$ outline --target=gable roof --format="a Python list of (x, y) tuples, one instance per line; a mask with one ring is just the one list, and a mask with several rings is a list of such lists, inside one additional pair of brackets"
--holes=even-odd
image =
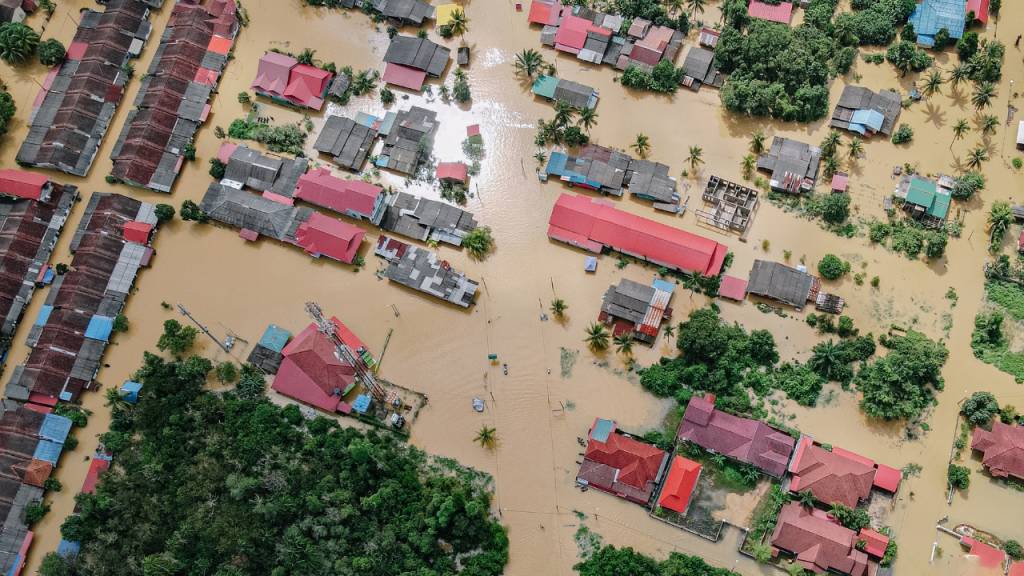
[(318, 256), (323, 255), (345, 263), (351, 263), (355, 257), (365, 234), (363, 230), (358, 227), (326, 216), (317, 212), (313, 212), (308, 219), (300, 224), (296, 232), (296, 243), (309, 253)]
[(959, 39), (963, 34), (966, 23), (966, 12), (964, 0), (923, 0), (915, 9), (908, 20), (917, 36), (917, 43), (926, 46), (934, 46), (934, 35), (944, 28), (949, 34), (950, 38)]
[(756, 0), (751, 0), (748, 9), (749, 16), (755, 18), (788, 25), (791, 23), (793, 6), (791, 2), (784, 1), (777, 4), (770, 4)]
[(282, 93), (285, 98), (302, 105), (319, 110), (324, 102), (323, 98), (326, 92), (333, 74), (327, 71), (305, 64), (298, 64), (291, 69), (288, 84)]
[(1005, 478), (1011, 476), (1024, 480), (1024, 427), (1007, 425), (999, 421), (993, 421), (992, 430), (988, 431), (979, 427), (974, 430), (971, 448), (983, 452), (982, 462), (993, 476)]
[(749, 276), (747, 288), (747, 293), (768, 298), (791, 305), (797, 308), (802, 308), (809, 299), (815, 280), (811, 275), (780, 263), (761, 260), (755, 260)]
[(439, 162), (436, 168), (436, 176), (438, 180), (450, 180), (465, 183), (468, 177), (468, 167), (463, 162)]
[(973, 12), (975, 19), (979, 21), (983, 24), (987, 24), (989, 19), (989, 12), (990, 0), (967, 0), (966, 11), (969, 13)]
[[(334, 344), (320, 331), (315, 323), (311, 323), (282, 350), (284, 359), (271, 387), (282, 394), (332, 413), (337, 409), (345, 389), (356, 380), (355, 367), (336, 356)], [(338, 337), (357, 354), (365, 345), (336, 318), (332, 318)]]
[(2, 169), (0, 172), (0, 194), (35, 200), (40, 200), (44, 187), (48, 184), (49, 178), (43, 174), (23, 170), (13, 169)]
[[(668, 456), (666, 452), (652, 445), (631, 438), (616, 430), (613, 423), (612, 429), (608, 431), (606, 439), (602, 442), (603, 432), (598, 436), (591, 434), (584, 457), (585, 462), (591, 462), (591, 471), (613, 471), (608, 483), (599, 480), (594, 484), (601, 489), (623, 494), (630, 499), (646, 503), (650, 498), (655, 482), (659, 479)], [(581, 475), (585, 475), (588, 470), (581, 468)]]
[(686, 512), (693, 492), (701, 473), (701, 464), (679, 456), (675, 456), (672, 461), (658, 500), (658, 505), (682, 514)]
[(869, 559), (866, 553), (855, 548), (856, 535), (853, 531), (831, 521), (821, 513), (815, 513), (794, 502), (784, 506), (779, 514), (777, 523), (771, 539), (772, 546), (785, 550), (796, 555), (797, 561), (806, 568), (816, 573), (832, 571), (853, 576), (865, 576), (869, 574)]
[(773, 476), (779, 477), (785, 472), (795, 444), (793, 438), (760, 421), (735, 416), (715, 409), (713, 402), (701, 397), (694, 397), (689, 402), (677, 434), (679, 440), (688, 440), (714, 452), (748, 463)]
[(295, 191), (295, 198), (347, 215), (355, 215), (368, 218), (372, 215), (379, 196), (383, 193), (383, 188), (360, 180), (343, 179), (335, 176), (324, 166), (307, 173), (300, 177)]
[(857, 459), (847, 457), (841, 453), (831, 452), (817, 445), (808, 437), (803, 437), (798, 446), (790, 468), (791, 476), (790, 490), (796, 493), (810, 491), (818, 501), (828, 505), (839, 503), (850, 508), (856, 507), (859, 502), (869, 497), (875, 473), (875, 467)]
[(256, 77), (251, 88), (271, 93), (282, 93), (288, 85), (291, 69), (298, 63), (296, 59), (286, 54), (275, 52), (267, 52), (260, 58)]
[(434, 77), (439, 77), (444, 71), (447, 66), (450, 56), (450, 49), (426, 39), (410, 36), (396, 35), (391, 41), (383, 58), (384, 62), (397, 64), (425, 72)]

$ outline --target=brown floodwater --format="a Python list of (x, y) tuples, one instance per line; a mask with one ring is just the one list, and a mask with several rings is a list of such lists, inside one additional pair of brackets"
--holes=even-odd
[[(512, 74), (514, 53), (526, 48), (539, 48), (539, 30), (530, 28), (511, 0), (465, 3), (470, 23), (472, 106), (458, 106), (418, 95), (400, 98), (392, 109), (415, 103), (438, 111), (441, 126), (434, 154), (440, 160), (459, 160), (466, 125), (480, 123), (487, 153), (466, 207), (494, 231), (498, 249), (480, 263), (446, 246), (437, 250), (483, 285), (477, 304), (469, 312), (454, 308), (377, 279), (371, 250), (364, 270), (309, 259), (298, 249), (268, 241), (245, 243), (231, 230), (176, 221), (160, 231), (153, 267), (142, 274), (126, 311), (132, 327), (108, 349), (98, 380), (108, 388), (126, 379), (158, 337), (163, 319), (178, 316), (160, 303), (183, 303), (218, 335), (231, 331), (254, 343), (270, 322), (298, 331), (308, 322), (302, 303), (313, 299), (346, 322), (379, 354), (388, 332), (394, 330), (380, 373), (388, 380), (428, 393), (431, 401), (414, 426), (411, 442), (431, 453), (448, 456), (495, 475), (497, 508), (512, 540), (508, 575), (571, 574), (576, 558), (577, 510), (605, 541), (659, 556), (680, 550), (747, 574), (769, 573), (737, 555), (738, 531), (726, 531), (717, 546), (647, 517), (645, 510), (601, 493), (580, 493), (573, 485), (581, 438), (596, 415), (614, 418), (627, 430), (641, 432), (658, 426), (672, 404), (644, 392), (616, 354), (592, 355), (582, 344), (583, 328), (596, 316), (604, 289), (622, 277), (647, 282), (654, 271), (633, 264), (619, 271), (613, 257), (603, 257), (597, 274), (583, 274), (583, 253), (546, 239), (547, 217), (563, 185), (537, 182), (533, 141), (535, 122), (554, 113)], [(992, 160), (985, 165), (988, 189), (965, 207), (964, 237), (950, 240), (945, 259), (927, 265), (870, 245), (866, 238), (842, 239), (767, 203), (758, 210), (747, 244), (698, 223), (691, 212), (676, 218), (629, 199), (615, 201), (620, 208), (725, 241), (735, 254), (734, 273), (745, 276), (755, 258), (805, 260), (810, 267), (829, 251), (849, 260), (867, 277), (880, 276), (879, 289), (845, 280), (828, 286), (848, 301), (848, 313), (862, 330), (881, 334), (893, 323), (915, 327), (934, 338), (947, 337), (951, 355), (943, 373), (948, 383), (921, 439), (904, 441), (902, 428), (869, 421), (859, 412), (854, 394), (835, 391), (814, 410), (783, 404), (791, 424), (818, 438), (898, 467), (912, 462), (923, 466), (919, 476), (909, 479), (888, 521), (898, 532), (900, 574), (978, 574), (952, 538), (935, 532), (935, 522), (970, 523), (1005, 538), (1024, 539), (1024, 525), (1019, 521), (1024, 495), (975, 476), (970, 491), (945, 504), (945, 468), (955, 430), (956, 402), (975, 390), (991, 390), (1004, 402), (1024, 405), (1024, 392), (1010, 377), (974, 359), (969, 348), (972, 320), (982, 297), (981, 263), (986, 259), (985, 213), (992, 200), (1021, 196), (1021, 175), (1010, 168), (1015, 130), (1001, 129), (990, 140)], [(824, 121), (803, 125), (735, 117), (724, 113), (714, 90), (668, 96), (630, 93), (613, 81), (615, 72), (542, 50), (562, 76), (598, 87), (601, 97), (593, 140), (624, 149), (640, 131), (651, 137), (651, 158), (682, 172), (690, 145), (702, 146), (705, 162), (698, 174), (741, 180), (740, 163), (753, 130), (819, 142), (828, 131)], [(252, 24), (243, 30), (213, 106), (210, 122), (197, 139), (197, 161), (185, 167), (170, 201), (199, 200), (208, 186), (207, 162), (220, 146), (212, 131), (245, 113), (235, 98), (254, 78), (258, 56), (271, 47), (297, 52), (307, 47), (340, 66), (380, 69), (388, 37), (362, 14), (303, 7), (299, 0), (245, 0)], [(950, 148), (954, 121), (974, 117), (966, 87), (952, 93), (947, 85), (943, 94), (905, 110), (901, 118), (916, 130), (912, 147), (896, 147), (883, 139), (866, 142), (864, 156), (849, 168), (857, 217), (881, 216), (881, 199), (895, 187), (891, 168), (910, 162), (926, 173), (955, 172), (957, 160), (980, 140), (976, 132)], [(99, 435), (110, 423), (102, 393), (89, 393), (82, 402), (94, 412), (76, 450), (65, 454), (56, 473), (66, 489), (49, 497), (53, 509), (37, 527), (28, 573), (58, 544), (60, 523), (70, 513)], [(819, 337), (796, 315), (763, 314), (751, 303), (721, 303), (724, 316), (752, 328), (772, 329), (784, 358), (802, 358)], [(17, 101), (20, 112), (0, 145), (0, 165), (12, 167), (31, 103), (46, 72), (40, 65), (13, 69), (0, 62), (0, 74)], [(1010, 78), (1024, 86), (1024, 66), (1012, 42), (1024, 27), (1024, 3), (1010, 2), (985, 34), (1008, 44), (1004, 78), (992, 112), (1003, 116), (1008, 104)], [(151, 201), (168, 201), (166, 196), (106, 184), (110, 150), (139, 86), (133, 81), (88, 178), (54, 177), (78, 185), (83, 194), (112, 189)], [(42, 37), (70, 41), (79, 9), (97, 6), (88, 0), (62, 0)], [(858, 63), (853, 71), (867, 87), (908, 89), (913, 77), (899, 78), (890, 66)], [(155, 32), (135, 69), (146, 70), (170, 11), (170, 2), (152, 18)], [(488, 452), (471, 441), (482, 423), (497, 427), (499, 446)], [(674, 304), (678, 320), (707, 301), (680, 288)], [(540, 318), (555, 295), (570, 304), (564, 323)], [(19, 332), (3, 380), (26, 354), (27, 321)], [(266, 103), (263, 113), (281, 123), (301, 120), (303, 114)], [(661, 341), (634, 353), (641, 366), (672, 350)], [(67, 262), (71, 232), (82, 212), (76, 209), (53, 259)], [(360, 98), (342, 110), (384, 112), (376, 98)], [(682, 178), (683, 196), (699, 206), (699, 180)], [(561, 377), (562, 349), (579, 351), (569, 377)], [(199, 349), (217, 359), (226, 355), (205, 339)], [(483, 415), (471, 410), (474, 395), (489, 401)], [(38, 294), (24, 318), (33, 319), (46, 295)], [(508, 376), (486, 359), (491, 352), (509, 366)], [(954, 308), (944, 296), (952, 286), (960, 297)], [(845, 81), (837, 80), (830, 90), (834, 104)], [(415, 184), (416, 193), (438, 196), (428, 185)], [(249, 351), (243, 342), (232, 354), (240, 361)], [(929, 565), (935, 540), (944, 551)], [(383, 182), (403, 186), (403, 180), (384, 174)], [(956, 56), (947, 54), (937, 64), (948, 68)], [(38, 13), (29, 22), (38, 28), (44, 20)], [(704, 18), (717, 18), (713, 5)]]

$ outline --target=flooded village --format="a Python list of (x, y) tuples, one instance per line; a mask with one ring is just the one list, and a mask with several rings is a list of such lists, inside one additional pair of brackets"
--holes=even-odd
[[(192, 354), (259, 370), (271, 403), (381, 434), (486, 474), (491, 516), (508, 535), (506, 575), (586, 573), (605, 545), (628, 547), (659, 562), (678, 552), (739, 574), (1021, 574), (1024, 496), (1021, 363), (1024, 118), (1017, 111), (1024, 72), (1024, 3), (922, 0), (886, 41), (841, 42), (854, 52), (846, 66), (800, 43), (809, 89), (766, 106), (750, 59), (784, 41), (772, 31), (824, 26), (830, 34), (874, 34), (863, 22), (876, 2), (652, 2), (674, 17), (656, 22), (618, 12), (643, 3), (489, 0), (331, 2), (288, 0), (58, 0), (54, 2), (0, 2), (0, 18), (23, 22), (67, 51), (45, 66), (43, 46), (20, 64), (0, 46), (0, 79), (16, 109), (0, 139), (0, 210), (5, 226), (3, 413), (0, 422), (7, 471), (0, 483), (0, 565), (7, 574), (37, 574), (50, 552), (70, 558), (91, 548), (60, 530), (69, 516), (91, 514), (75, 497), (123, 475), (116, 448), (99, 439), (154, 388), (138, 372), (146, 351), (174, 358), (166, 321), (197, 329)], [(981, 54), (1002, 43), (992, 80), (952, 79), (971, 38)], [(235, 388), (211, 374), (206, 387), (220, 396)], [(763, 34), (764, 46), (743, 45), (742, 35)], [(991, 61), (959, 73), (991, 74)]]

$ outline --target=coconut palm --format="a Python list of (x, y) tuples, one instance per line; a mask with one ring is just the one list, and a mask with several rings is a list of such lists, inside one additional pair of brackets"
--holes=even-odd
[(489, 449), (494, 449), (497, 442), (496, 430), (495, 428), (484, 425), (479, 430), (474, 440), (483, 447)]
[(994, 115), (986, 115), (981, 118), (980, 125), (983, 134), (987, 135), (995, 133), (999, 124), (999, 118)]
[(486, 226), (482, 226), (474, 229), (463, 238), (462, 245), (469, 253), (472, 258), (479, 260), (483, 259), (493, 248), (494, 242), (490, 227)]
[(860, 157), (863, 152), (863, 141), (858, 137), (853, 137), (849, 143), (848, 150), (848, 156), (850, 160), (854, 160)]
[(589, 133), (590, 129), (596, 124), (598, 115), (594, 109), (589, 107), (585, 107), (579, 111), (578, 125), (581, 126)]
[(546, 65), (543, 56), (536, 49), (525, 49), (516, 55), (516, 59), (514, 65), (517, 73), (525, 75), (530, 78), (539, 72)]
[(832, 129), (823, 141), (821, 145), (822, 153), (826, 158), (834, 155), (841, 141), (841, 135), (836, 131)]
[(551, 301), (550, 310), (554, 316), (560, 319), (564, 317), (565, 312), (568, 308), (568, 306), (564, 300), (559, 298), (556, 298)]
[(950, 149), (951, 149), (953, 143), (962, 139), (970, 130), (969, 122), (965, 119), (959, 119), (957, 123), (953, 125), (952, 129), (954, 134), (953, 142), (951, 142)]
[(576, 112), (575, 108), (571, 105), (565, 102), (555, 102), (555, 111), (556, 109), (554, 120), (555, 124), (561, 127), (565, 127), (572, 123)]
[(841, 166), (838, 159), (834, 155), (830, 155), (825, 158), (824, 163), (824, 172), (827, 178), (831, 178), (837, 172), (840, 170)]
[(317, 51), (309, 48), (305, 48), (296, 58), (299, 64), (314, 66), (316, 61), (317, 61), (315, 57), (316, 52)]
[(675, 336), (675, 327), (670, 321), (664, 325), (663, 332), (667, 338), (671, 338)]
[(748, 180), (752, 177), (754, 169), (756, 165), (756, 161), (753, 155), (749, 154), (743, 157), (741, 165), (744, 179)]
[(702, 157), (703, 151), (701, 147), (693, 144), (689, 149), (688, 161), (691, 167), (691, 171), (696, 172), (699, 165), (703, 163), (704, 161)]
[(538, 150), (534, 155), (534, 159), (537, 161), (538, 165), (544, 164), (546, 160), (546, 155), (544, 151)]
[(24, 24), (11, 22), (0, 26), (0, 59), (11, 65), (20, 65), (29, 60), (36, 52), (40, 39), (38, 34), (30, 27)]
[(640, 132), (636, 137), (634, 142), (631, 147), (641, 158), (645, 158), (650, 149), (650, 142), (648, 136)]
[(977, 147), (968, 154), (967, 163), (968, 168), (979, 169), (983, 162), (989, 159), (988, 153), (986, 149), (982, 147)]
[(990, 252), (998, 252), (1001, 247), (1003, 239), (1013, 221), (1013, 217), (1012, 210), (1007, 202), (1003, 201), (998, 201), (993, 204), (988, 217), (988, 222), (990, 237)]
[(797, 500), (802, 507), (809, 509), (813, 509), (815, 504), (815, 498), (810, 490), (805, 490), (798, 493)]
[(956, 66), (949, 71), (949, 81), (955, 89), (962, 83), (969, 79), (969, 73), (964, 62)]
[(935, 69), (925, 78), (925, 82), (922, 91), (927, 96), (931, 96), (937, 93), (941, 94), (941, 88), (945, 81), (940, 71)]
[(692, 20), (698, 13), (703, 14), (705, 10), (706, 0), (686, 0), (686, 4), (689, 9)]
[(812, 357), (807, 362), (808, 367), (823, 378), (829, 381), (837, 381), (844, 375), (849, 373), (849, 363), (844, 359), (842, 350), (831, 340), (814, 345)]
[(755, 154), (763, 154), (766, 137), (763, 131), (759, 129), (752, 134), (750, 144), (750, 150)]
[(682, 11), (684, 4), (684, 0), (666, 0), (665, 5), (667, 10), (670, 14), (675, 15)]
[(996, 93), (996, 90), (994, 84), (987, 82), (982, 82), (976, 86), (975, 91), (971, 98), (971, 102), (978, 111), (991, 105), (993, 99)]
[(468, 30), (469, 20), (462, 9), (456, 9), (451, 13), (448, 25), (450, 30), (453, 35), (457, 35), (463, 37)]
[(597, 323), (592, 323), (587, 327), (586, 332), (587, 336), (584, 341), (593, 351), (602, 351), (607, 349), (609, 344), (609, 334), (604, 325)]
[(614, 336), (614, 342), (616, 346), (616, 351), (626, 356), (631, 356), (632, 352), (633, 340), (632, 335), (627, 332)]

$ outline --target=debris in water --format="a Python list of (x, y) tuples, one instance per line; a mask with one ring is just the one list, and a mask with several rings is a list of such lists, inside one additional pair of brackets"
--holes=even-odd
[(563, 379), (571, 377), (573, 368), (579, 354), (579, 350), (572, 350), (562, 347), (560, 351), (561, 376)]
[(477, 397), (474, 397), (472, 403), (473, 409), (477, 412), (483, 412), (485, 407), (485, 401)]

